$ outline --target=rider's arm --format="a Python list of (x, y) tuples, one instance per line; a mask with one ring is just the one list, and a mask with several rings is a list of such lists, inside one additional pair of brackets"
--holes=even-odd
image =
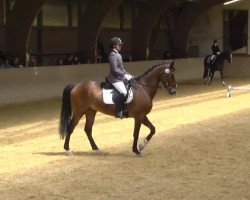
[(109, 60), (110, 65), (111, 69), (111, 70), (116, 76), (120, 76), (123, 77), (125, 73), (124, 72), (123, 70), (118, 67), (118, 60), (116, 56), (112, 55), (110, 55)]

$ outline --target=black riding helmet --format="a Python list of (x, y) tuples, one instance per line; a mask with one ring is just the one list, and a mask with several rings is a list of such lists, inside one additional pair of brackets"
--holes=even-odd
[(216, 43), (218, 43), (218, 41), (219, 40), (215, 39), (213, 41), (214, 45)]
[(111, 38), (110, 42), (113, 47), (113, 45), (122, 44), (120, 45), (124, 44), (119, 37), (114, 37), (112, 38)]

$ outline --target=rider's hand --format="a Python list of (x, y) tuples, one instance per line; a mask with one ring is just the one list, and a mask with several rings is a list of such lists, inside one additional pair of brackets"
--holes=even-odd
[(125, 74), (125, 78), (128, 82), (129, 81), (134, 77), (129, 74)]

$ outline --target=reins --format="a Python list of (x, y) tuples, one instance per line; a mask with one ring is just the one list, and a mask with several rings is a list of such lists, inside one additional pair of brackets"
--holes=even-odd
[(136, 81), (133, 82), (133, 83), (144, 86), (148, 87), (152, 87), (160, 89), (162, 88), (162, 85), (154, 86), (156, 85), (149, 85), (140, 83)]
[[(133, 83), (144, 86), (149, 87), (151, 87), (161, 89), (163, 88), (163, 84), (159, 84), (158, 86), (154, 85), (143, 84), (138, 82), (135, 80), (134, 79)], [(168, 86), (172, 87), (170, 86), (176, 87), (176, 85), (166, 85)], [(166, 87), (165, 86), (165, 88), (166, 88)]]

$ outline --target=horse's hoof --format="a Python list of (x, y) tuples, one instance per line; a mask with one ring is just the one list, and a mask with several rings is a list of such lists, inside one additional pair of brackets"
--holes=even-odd
[(229, 97), (230, 99), (231, 95), (228, 91), (227, 96), (228, 99)]
[(97, 150), (95, 150), (96, 155), (104, 155), (104, 152), (99, 149)]
[(139, 152), (141, 153), (137, 153), (136, 156), (140, 158), (143, 157), (143, 153)]
[(145, 146), (144, 146), (141, 144), (139, 144), (138, 147), (139, 151), (142, 151), (143, 150)]
[(73, 156), (74, 155), (74, 151), (72, 150), (67, 150), (66, 152), (66, 156)]
[(143, 153), (139, 151), (133, 151), (136, 155), (138, 157), (143, 157)]

